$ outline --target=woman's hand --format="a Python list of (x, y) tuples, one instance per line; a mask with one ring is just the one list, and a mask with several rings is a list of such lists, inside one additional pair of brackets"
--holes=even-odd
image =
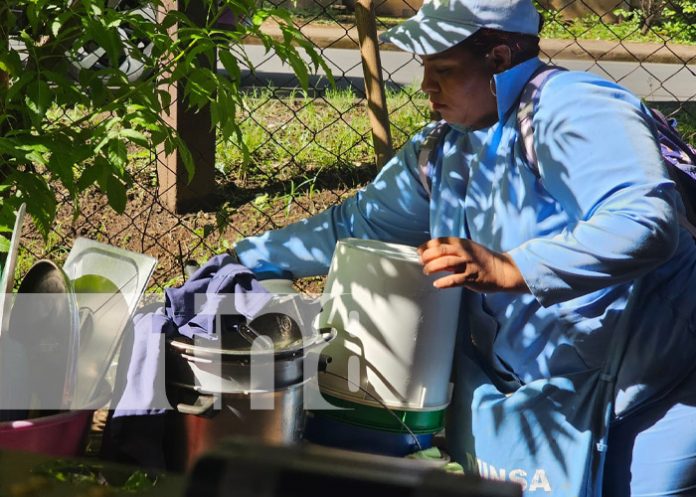
[(508, 291), (513, 292), (529, 292), (528, 288), (517, 266), (509, 255), (492, 251), (481, 245), (469, 240), (452, 237), (444, 237), (430, 240), (418, 248), (425, 275), (443, 271), (453, 273), (433, 281), (436, 288), (447, 288), (459, 286), (463, 286), (475, 291), (482, 292)]

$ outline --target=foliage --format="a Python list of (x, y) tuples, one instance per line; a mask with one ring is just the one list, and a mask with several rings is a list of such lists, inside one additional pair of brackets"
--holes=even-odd
[(696, 0), (674, 0), (666, 4), (661, 22), (664, 29), (672, 38), (686, 40), (692, 43), (696, 43)]
[[(34, 473), (70, 485), (74, 488), (78, 486), (107, 487), (116, 488), (123, 493), (143, 493), (156, 486), (164, 476), (138, 469), (132, 471), (128, 469), (117, 467), (106, 467), (101, 464), (92, 464), (56, 459), (40, 464), (33, 469)], [(94, 495), (109, 495), (109, 492), (94, 492)]]
[(602, 15), (596, 14), (588, 15), (570, 20), (563, 18), (562, 12), (546, 9), (540, 9), (545, 21), (541, 35), (545, 38), (568, 39), (578, 39), (664, 43), (696, 44), (696, 0), (675, 0), (661, 2), (658, 7), (652, 6), (660, 11), (659, 16), (654, 12), (648, 13), (641, 9), (630, 10), (618, 9), (613, 12), (621, 22), (610, 23), (602, 19)]
[[(249, 64), (242, 45), (245, 36), (254, 36), (293, 67), (302, 85), (308, 85), (309, 71), (320, 66), (331, 73), (307, 39), (293, 26), (288, 11), (276, 8), (257, 8), (254, 0), (196, 0), (195, 6), (202, 6), (204, 22), (195, 24), (187, 0), (181, 10), (164, 10), (163, 0), (147, 2), (160, 15), (144, 15), (140, 10), (122, 9), (105, 0), (4, 0), (0, 8), (0, 41), (11, 35), (11, 43), (0, 44), (0, 233), (11, 230), (15, 208), (24, 201), (44, 237), (48, 234), (56, 212), (56, 191), (49, 186), (56, 180), (66, 187), (78, 213), (80, 193), (95, 185), (108, 196), (110, 206), (119, 212), (124, 209), (130, 177), (127, 168), (129, 150), (135, 145), (169, 152), (180, 149), (190, 178), (195, 169), (187, 147), (163, 116), (172, 103), (167, 86), (181, 84), (186, 105), (195, 110), (210, 105), (213, 126), (218, 128), (224, 140), (242, 136), (236, 118), (242, 105), (239, 87), (242, 64)], [(83, 68), (75, 64), (85, 46), (102, 54), (99, 68)], [(126, 54), (145, 68), (141, 78), (129, 78), (120, 64)], [(261, 30), (261, 24), (270, 20), (278, 23), (284, 37), (276, 41)], [(226, 12), (241, 20), (233, 29), (220, 28), (218, 20)], [(217, 71), (213, 63), (217, 54), (227, 74)], [(303, 61), (300, 49), (309, 55), (311, 64)], [(25, 21), (22, 28), (12, 31), (24, 15)], [(143, 40), (149, 48), (142, 49)]]

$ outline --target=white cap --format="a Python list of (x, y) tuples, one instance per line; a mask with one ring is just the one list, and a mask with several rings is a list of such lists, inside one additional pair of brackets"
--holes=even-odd
[(540, 15), (530, 0), (425, 0), (419, 11), (412, 17), (381, 35), (383, 41), (390, 42), (402, 49), (420, 55), (432, 55), (446, 50), (460, 43), (481, 28), (488, 28), (502, 31), (534, 35), (538, 35)]

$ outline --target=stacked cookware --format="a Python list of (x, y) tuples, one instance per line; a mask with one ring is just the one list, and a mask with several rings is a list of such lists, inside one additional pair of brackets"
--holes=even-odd
[(202, 339), (194, 340), (179, 336), (168, 341), (166, 370), (168, 398), (178, 413), (172, 437), (179, 452), (173, 463), (175, 469), (190, 469), (200, 455), (216, 447), (222, 438), (232, 436), (245, 436), (268, 444), (293, 445), (302, 439), (305, 420), (305, 391), (309, 382), (316, 381), (316, 365), (319, 359), (318, 353), (334, 335), (329, 331), (319, 331), (311, 324), (318, 311), (318, 302), (298, 294), (292, 287), (290, 274), (276, 273), (270, 270), (255, 273), (264, 288), (272, 294), (271, 299), (261, 312), (248, 323), (219, 316), (218, 340)]
[(319, 373), (320, 392), (333, 408), (315, 410), (308, 420), (305, 437), (312, 442), (344, 448), (391, 455), (404, 455), (430, 446), (433, 436), (443, 428), (444, 414), (450, 400), (450, 377), (461, 291), (457, 289), (438, 290), (431, 284), (437, 276), (424, 276), (415, 247), (368, 240), (344, 239), (337, 244), (326, 283), (319, 327), (336, 329), (337, 337), (323, 352), (332, 359), (324, 371)]

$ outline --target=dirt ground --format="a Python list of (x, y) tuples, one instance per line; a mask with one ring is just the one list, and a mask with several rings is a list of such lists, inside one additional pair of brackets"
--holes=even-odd
[[(81, 196), (77, 204), (70, 199), (64, 189), (56, 186), (59, 203), (58, 214), (48, 239), (44, 240), (30, 221), (24, 228), (16, 277), (19, 281), (36, 259), (46, 258), (62, 265), (76, 237), (85, 237), (125, 249), (155, 257), (158, 263), (149, 286), (149, 292), (161, 292), (164, 288), (181, 284), (184, 277), (184, 266), (190, 259), (202, 264), (215, 254), (223, 252), (240, 238), (256, 234), (297, 221), (342, 201), (377, 173), (373, 165), (366, 164), (344, 174), (339, 171), (318, 175), (313, 190), (291, 196), (287, 194), (290, 187), (288, 181), (255, 181), (224, 177), (218, 177), (217, 210), (201, 211), (184, 214), (173, 212), (163, 204), (157, 194), (156, 168), (151, 164), (134, 174), (134, 183), (128, 192), (128, 201), (124, 212), (119, 214), (111, 208), (105, 195), (95, 189)], [(299, 287), (311, 291), (320, 291), (322, 279), (314, 278), (298, 282)]]

